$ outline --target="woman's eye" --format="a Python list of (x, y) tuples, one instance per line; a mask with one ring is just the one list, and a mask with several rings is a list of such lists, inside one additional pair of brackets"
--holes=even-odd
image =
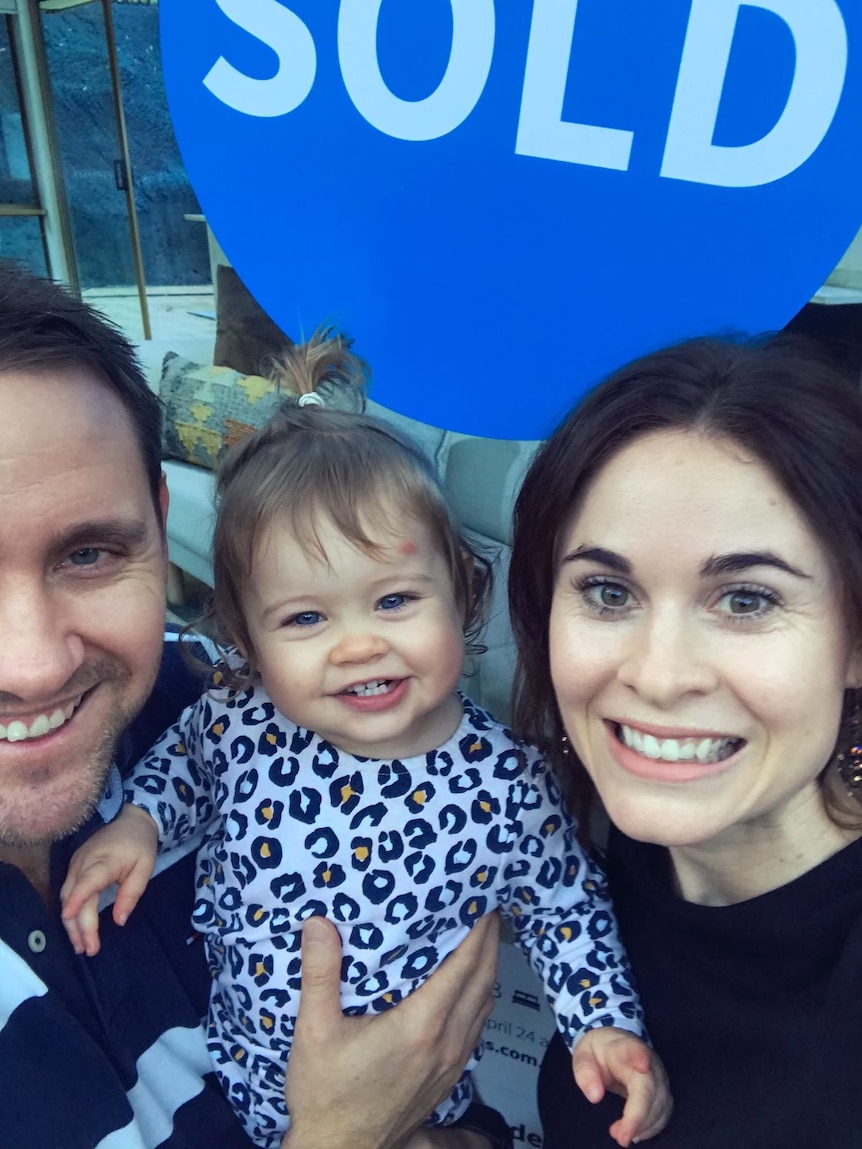
[(733, 614), (746, 614), (758, 612), (762, 604), (762, 600), (760, 596), (739, 592), (728, 596), (728, 607)]
[(628, 588), (620, 584), (612, 582), (599, 582), (590, 584), (584, 588), (586, 596), (591, 605), (603, 611), (620, 611), (631, 605), (632, 595)]
[(391, 594), (385, 596), (379, 600), (378, 606), (384, 611), (397, 609), (401, 607), (408, 601), (408, 597), (404, 594)]
[(773, 596), (761, 591), (753, 590), (735, 590), (724, 594), (721, 601), (724, 610), (735, 617), (754, 616), (763, 614), (777, 604)]

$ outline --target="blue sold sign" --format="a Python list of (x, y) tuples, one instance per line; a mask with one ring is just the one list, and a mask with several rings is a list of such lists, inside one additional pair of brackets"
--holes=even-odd
[(545, 435), (578, 394), (630, 357), (682, 337), (731, 329), (758, 331), (782, 326), (816, 290), (837, 262), (862, 220), (862, 0), (369, 0), (161, 0), (162, 48), (169, 102), (187, 169), (209, 222), (240, 275), (270, 315), (294, 338), (332, 320), (350, 332), (374, 369), (376, 400), (426, 422), (489, 436), (533, 439)]

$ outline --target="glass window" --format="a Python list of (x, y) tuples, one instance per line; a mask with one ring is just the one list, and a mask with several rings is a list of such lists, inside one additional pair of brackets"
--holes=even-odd
[(35, 216), (25, 217), (10, 217), (0, 215), (0, 258), (17, 260), (34, 273), (47, 276), (48, 270), (40, 217)]
[(19, 92), (17, 67), (10, 36), (11, 16), (0, 16), (0, 203), (23, 205), (35, 205), (38, 201), (32, 178), (29, 151)]

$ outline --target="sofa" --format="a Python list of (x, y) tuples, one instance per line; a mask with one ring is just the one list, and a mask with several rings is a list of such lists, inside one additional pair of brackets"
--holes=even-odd
[[(506, 582), (511, 535), (511, 513), (517, 491), (537, 444), (477, 438), (428, 426), (368, 401), (368, 411), (382, 418), (415, 440), (434, 461), (452, 509), (471, 538), (493, 562), (495, 583), (484, 643), (487, 651), (472, 658), (462, 683), (465, 692), (505, 722), (509, 718), (511, 685), (515, 654), (506, 603)], [(213, 473), (209, 469), (167, 457), (164, 462), (170, 497), (167, 531), (170, 562), (177, 568), (212, 586), (210, 550), (213, 522)], [(150, 340), (137, 348), (149, 382), (155, 390), (160, 391), (165, 358), (170, 352), (191, 363), (205, 365), (212, 363), (213, 343), (204, 339), (166, 341)]]

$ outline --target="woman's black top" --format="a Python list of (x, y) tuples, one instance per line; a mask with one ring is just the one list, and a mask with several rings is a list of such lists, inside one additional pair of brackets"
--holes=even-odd
[[(607, 859), (610, 888), (641, 996), (652, 1041), (667, 1067), (675, 1103), (674, 1115), (665, 1131), (647, 1143), (653, 1149), (859, 1149), (862, 1145), (862, 838), (788, 885), (737, 905), (710, 908), (685, 902), (671, 890), (669, 853), (664, 848), (636, 842), (612, 830)], [(595, 1107), (586, 1102), (572, 1081), (570, 1056), (558, 1037), (547, 1050), (540, 1078), (539, 1105), (548, 1149), (612, 1149), (607, 1129), (621, 1110), (621, 1100), (611, 1096)]]

